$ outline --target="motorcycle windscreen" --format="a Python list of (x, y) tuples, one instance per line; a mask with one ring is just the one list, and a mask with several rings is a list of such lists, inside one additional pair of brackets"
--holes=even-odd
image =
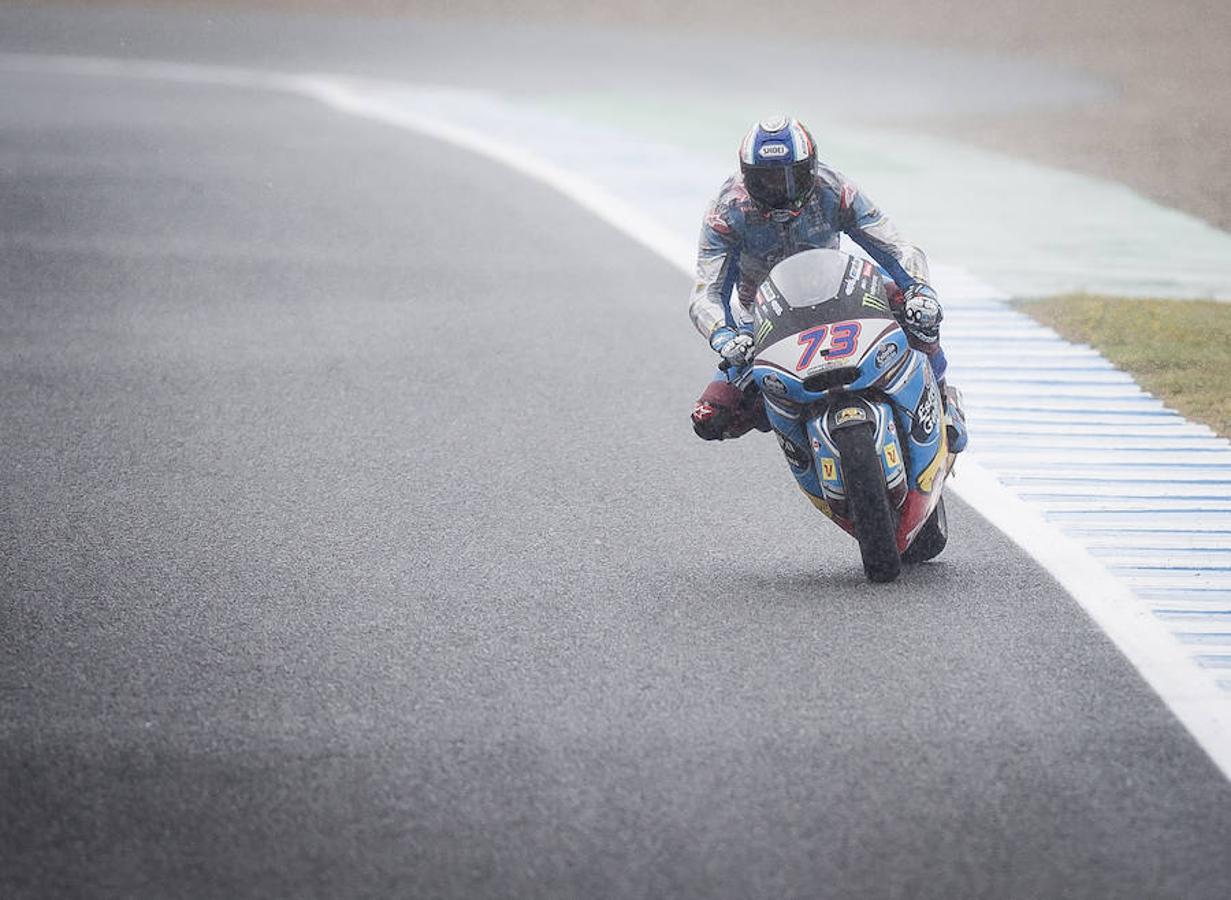
[(881, 272), (873, 263), (836, 250), (814, 249), (791, 256), (775, 266), (758, 290), (754, 312), (756, 350), (760, 351), (784, 335), (801, 332), (818, 325), (860, 319), (893, 319)]

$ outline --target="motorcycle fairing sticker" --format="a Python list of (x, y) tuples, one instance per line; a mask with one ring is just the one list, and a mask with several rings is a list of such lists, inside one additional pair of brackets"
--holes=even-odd
[(924, 493), (931, 493), (936, 483), (936, 476), (940, 472), (942, 463), (947, 455), (947, 437), (943, 428), (940, 431), (940, 439), (937, 452), (932, 460), (917, 479), (918, 489)]
[(757, 352), (756, 364), (775, 368), (798, 378), (828, 369), (850, 364), (851, 359), (863, 359), (883, 337), (886, 331), (895, 330), (896, 324), (886, 328), (882, 320), (851, 320), (822, 324), (798, 333), (790, 334)]

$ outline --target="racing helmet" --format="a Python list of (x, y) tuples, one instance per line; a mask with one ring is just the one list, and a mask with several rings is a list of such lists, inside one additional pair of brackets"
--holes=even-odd
[(745, 186), (753, 200), (765, 209), (797, 212), (806, 203), (814, 188), (817, 157), (815, 144), (807, 128), (792, 117), (781, 116), (760, 121), (747, 132), (740, 146), (740, 162)]

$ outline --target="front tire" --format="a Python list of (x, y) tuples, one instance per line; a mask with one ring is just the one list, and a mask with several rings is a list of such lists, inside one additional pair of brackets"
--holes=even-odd
[(933, 512), (912, 543), (902, 555), (903, 562), (914, 564), (930, 560), (942, 552), (947, 543), (947, 519), (942, 495)]
[(889, 500), (885, 477), (871, 429), (864, 425), (836, 430), (832, 436), (840, 457), (849, 514), (853, 522), (866, 576), (873, 582), (891, 582), (899, 576), (902, 561), (896, 546), (896, 522)]

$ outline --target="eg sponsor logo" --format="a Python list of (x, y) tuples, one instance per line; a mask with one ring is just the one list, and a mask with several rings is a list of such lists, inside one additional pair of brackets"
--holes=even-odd
[(933, 433), (936, 427), (936, 407), (934, 391), (929, 388), (924, 391), (914, 415), (914, 423), (911, 429), (911, 434), (914, 439), (922, 443), (927, 441)]

